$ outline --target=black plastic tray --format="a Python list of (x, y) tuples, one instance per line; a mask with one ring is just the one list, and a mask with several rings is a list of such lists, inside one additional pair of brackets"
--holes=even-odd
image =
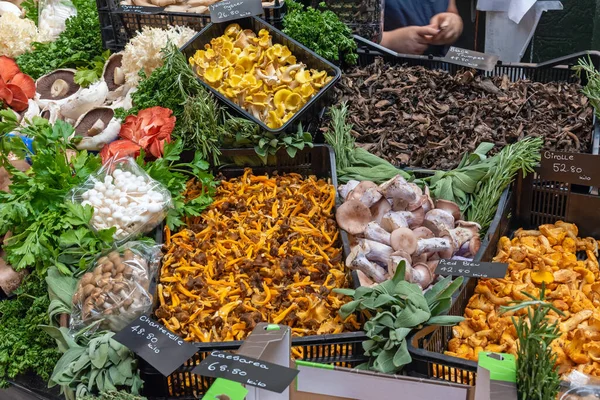
[[(263, 20), (257, 17), (250, 17), (234, 21), (244, 28), (258, 32), (262, 29), (266, 29), (271, 33), (274, 43), (279, 43), (288, 47), (297, 60), (307, 65), (309, 69), (325, 70), (332, 79), (282, 126), (276, 129), (269, 128), (266, 124), (255, 118), (248, 112), (237, 105), (199, 78), (199, 82), (216, 96), (222, 102), (237, 114), (258, 124), (264, 130), (277, 134), (296, 130), (298, 123), (309, 121), (319, 114), (320, 110), (328, 104), (329, 97), (328, 92), (341, 77), (341, 72), (339, 68), (310, 50), (298, 42), (290, 38)], [(230, 22), (219, 23), (211, 23), (187, 43), (183, 46), (181, 50), (187, 58), (193, 56), (197, 50), (203, 50), (205, 45), (210, 43), (211, 39), (221, 36)]]
[[(189, 372), (213, 350), (237, 350), (243, 341), (230, 341), (232, 342), (194, 343), (199, 350), (194, 357), (169, 377), (164, 377), (152, 367), (140, 359), (141, 376), (145, 383), (143, 394), (153, 399), (171, 398), (178, 399), (199, 398), (210, 386), (215, 379), (195, 375)], [(298, 337), (292, 338), (292, 349), (303, 349), (303, 360), (351, 368), (366, 361), (361, 343), (366, 339), (363, 331), (338, 334)], [(276, 154), (276, 162), (252, 168), (254, 174), (291, 173), (298, 173), (304, 176), (312, 175), (330, 180), (331, 184), (337, 187), (337, 179), (335, 167), (335, 156), (332, 148), (326, 145), (316, 145), (298, 152), (294, 158), (289, 157), (284, 148)], [(223, 164), (215, 169), (214, 173), (220, 173), (227, 178), (237, 177), (243, 174), (245, 166), (235, 164), (235, 158), (241, 156), (245, 158), (257, 156), (253, 149), (222, 149), (221, 160)], [(348, 243), (347, 234), (340, 230), (342, 242)]]
[[(210, 15), (179, 12), (160, 12), (152, 14), (143, 14), (119, 10), (118, 0), (96, 0), (99, 15), (101, 31), (104, 47), (112, 51), (119, 51), (123, 50), (128, 41), (146, 26), (150, 27), (165, 28), (169, 26), (186, 26), (197, 31), (201, 30), (211, 23)], [(275, 0), (275, 5), (263, 8), (263, 18), (270, 24), (280, 29), (282, 28), (283, 20), (287, 10), (287, 6), (284, 1)]]
[[(555, 222), (559, 220), (575, 223), (579, 229), (579, 236), (600, 237), (600, 224), (598, 224), (598, 211), (600, 207), (600, 197), (594, 194), (595, 189), (589, 187), (542, 180), (536, 172), (525, 177), (519, 176), (514, 185), (508, 200), (508, 205), (494, 221), (498, 225), (490, 239), (490, 244), (482, 256), (482, 261), (491, 261), (496, 254), (496, 245), (502, 236), (510, 236), (517, 228), (530, 229), (537, 229), (539, 225)], [(452, 336), (452, 327), (429, 327), (411, 334), (408, 339), (408, 348), (413, 360), (410, 369), (413, 375), (429, 378), (437, 378), (458, 383), (474, 385), (477, 366), (476, 362), (442, 354), (444, 353)], [(477, 279), (470, 279), (462, 289), (448, 314), (462, 316), (477, 284)]]

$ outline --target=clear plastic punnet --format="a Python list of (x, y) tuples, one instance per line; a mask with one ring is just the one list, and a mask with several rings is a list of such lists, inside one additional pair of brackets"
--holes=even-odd
[(173, 205), (171, 195), (167, 188), (157, 181), (153, 179), (138, 165), (132, 157), (108, 160), (98, 172), (90, 176), (84, 184), (72, 190), (68, 196), (68, 200), (85, 205), (89, 205), (94, 207), (93, 217), (90, 223), (92, 228), (96, 230), (108, 229), (112, 227), (117, 228), (113, 238), (119, 243), (123, 243), (141, 234), (149, 232), (162, 222), (168, 211)]

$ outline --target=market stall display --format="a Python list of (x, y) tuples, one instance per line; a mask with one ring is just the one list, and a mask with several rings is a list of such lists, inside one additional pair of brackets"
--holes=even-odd
[[(207, 7), (216, 1), (74, 0), (70, 2), (0, 1), (0, 88), (0, 378), (0, 387), (37, 375), (65, 399), (171, 400), (203, 397), (220, 375), (202, 375), (211, 352), (253, 347), (256, 328), (288, 334), (286, 349), (299, 366), (315, 363), (392, 374), (402, 374), (455, 382), (443, 388), (470, 399), (479, 380), (476, 362), (486, 350), (516, 355), (516, 399), (551, 400), (561, 391), (578, 387), (576, 374), (600, 377), (599, 290), (597, 192), (594, 162), (600, 140), (599, 110), (600, 55), (592, 53), (536, 65), (500, 64), (487, 74), (427, 56), (399, 56), (350, 33), (353, 29), (375, 37), (381, 30), (383, 2), (334, 2), (327, 5), (286, 2), (263, 3), (267, 21), (253, 16), (210, 25)], [(441, 385), (404, 378), (377, 381), (383, 383), (433, 389)], [(509, 265), (505, 278), (478, 279), (498, 263)], [(467, 266), (440, 277), (439, 261)], [(163, 356), (173, 367), (163, 371)]]

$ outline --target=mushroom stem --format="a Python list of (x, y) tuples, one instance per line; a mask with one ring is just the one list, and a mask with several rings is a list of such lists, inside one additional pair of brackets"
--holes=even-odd
[(451, 242), (448, 238), (430, 238), (428, 239), (419, 239), (417, 245), (417, 249), (414, 254), (419, 255), (425, 253), (444, 252), (449, 251), (453, 251), (454, 249)]
[(364, 234), (365, 238), (390, 246), (391, 234), (382, 228), (375, 222), (370, 222), (366, 227)]
[(374, 221), (380, 224), (384, 215), (392, 209), (391, 205), (386, 198), (381, 198), (378, 202), (373, 205), (370, 209)]
[(121, 67), (118, 67), (114, 68), (114, 75), (113, 80), (114, 84), (119, 85), (121, 85), (125, 83), (125, 75)]
[(395, 274), (398, 266), (400, 262), (405, 261), (405, 280), (409, 281), (412, 274), (411, 269), (412, 271), (410, 260), (402, 256), (396, 255), (392, 255), (389, 259), (387, 264), (388, 274), (391, 279)]
[(351, 191), (352, 192), (360, 182), (356, 180), (350, 180), (344, 185), (342, 185), (338, 186), (338, 193), (343, 200), (346, 200)]
[(393, 251), (392, 247), (386, 245), (378, 242), (366, 239), (359, 239), (359, 246), (361, 250), (369, 261), (376, 262), (382, 265), (387, 265), (389, 259)]
[(355, 246), (346, 260), (346, 265), (349, 269), (361, 271), (375, 282), (378, 283), (384, 282), (386, 279), (385, 274), (385, 270), (377, 264), (373, 263), (368, 260), (360, 247), (356, 247)]
[(380, 224), (382, 228), (389, 232), (392, 232), (397, 229), (402, 228), (408, 228), (409, 224), (404, 215), (398, 212), (390, 211), (383, 216)]
[(61, 79), (56, 79), (58, 80), (55, 80), (51, 87), (51, 88), (50, 92), (52, 97), (57, 97), (64, 96), (67, 92), (69, 88), (68, 84), (65, 80)]
[(105, 126), (104, 122), (100, 119), (98, 119), (92, 126), (88, 131), (88, 136), (92, 137), (97, 135), (102, 132), (105, 128)]

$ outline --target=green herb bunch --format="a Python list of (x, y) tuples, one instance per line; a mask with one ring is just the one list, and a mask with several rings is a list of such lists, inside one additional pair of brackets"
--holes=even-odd
[(345, 183), (351, 180), (356, 180), (360, 181), (367, 180), (377, 183), (382, 183), (390, 179), (399, 174), (403, 176), (405, 179), (412, 180), (413, 176), (405, 171), (398, 169), (389, 162), (370, 153), (366, 150), (356, 146), (354, 138), (351, 133), (352, 129), (352, 124), (347, 123), (348, 106), (344, 101), (342, 104), (330, 108), (329, 113), (330, 121), (328, 129), (325, 131), (324, 136), (326, 142), (333, 147), (336, 157), (336, 167), (339, 183)]
[(286, 0), (288, 7), (288, 12), (284, 18), (283, 25), (284, 27), (283, 32), (314, 51), (321, 56), (333, 62), (339, 62), (341, 54), (345, 62), (350, 65), (355, 65), (358, 59), (356, 42), (354, 40), (350, 28), (343, 23), (336, 14), (329, 10), (324, 2), (320, 2), (318, 10), (308, 6), (305, 11), (303, 5), (292, 0)]
[(61, 385), (61, 391), (68, 400), (74, 400), (90, 394), (127, 389), (127, 391), (135, 395), (139, 394), (143, 382), (140, 378), (135, 357), (126, 347), (112, 339), (114, 332), (101, 331), (89, 334), (99, 322), (77, 333), (74, 337), (70, 336), (67, 328), (45, 327), (46, 331), (56, 339), (63, 354), (55, 367), (49, 382), (49, 387)]
[(77, 10), (77, 15), (70, 18), (66, 21), (66, 28), (53, 43), (34, 43), (34, 50), (18, 57), (17, 62), (22, 72), (27, 74), (36, 79), (59, 68), (94, 67), (94, 58), (103, 54), (102, 37), (100, 33), (99, 18), (95, 0), (72, 0)]
[(501, 196), (503, 192), (514, 180), (518, 172), (521, 172), (524, 176), (534, 171), (534, 169), (539, 163), (541, 159), (541, 150), (544, 142), (542, 138), (538, 137), (529, 137), (504, 147), (498, 154), (490, 158), (489, 173), (485, 175), (477, 185), (477, 189), (471, 197), (471, 205), (468, 209), (467, 214), (467, 220), (476, 222), (480, 224), (482, 233), (487, 231), (493, 219)]
[(340, 308), (340, 316), (344, 319), (355, 312), (361, 312), (369, 317), (363, 328), (370, 339), (362, 343), (366, 355), (370, 357), (368, 363), (362, 364), (357, 368), (392, 374), (401, 371), (402, 367), (412, 361), (407, 348), (406, 337), (412, 329), (420, 328), (424, 325), (454, 325), (465, 319), (460, 316), (443, 315), (451, 308), (453, 294), (462, 284), (464, 277), (460, 277), (453, 281), (451, 277), (444, 278), (424, 293), (418, 285), (404, 281), (406, 263), (402, 261), (398, 266), (393, 278), (373, 287), (360, 287), (356, 290), (344, 289), (334, 289), (335, 292), (350, 296), (354, 299)]
[(517, 357), (517, 392), (520, 400), (542, 400), (555, 399), (559, 391), (560, 383), (560, 377), (556, 368), (556, 357), (550, 346), (553, 340), (561, 336), (557, 322), (550, 324), (547, 318), (548, 312), (553, 311), (562, 316), (562, 312), (551, 304), (544, 301), (545, 293), (545, 284), (542, 285), (539, 299), (526, 292), (521, 292), (532, 300), (519, 302), (511, 306), (501, 308), (501, 312), (514, 312), (527, 308), (527, 318), (521, 317), (517, 319), (512, 316), (512, 321), (516, 329), (518, 338)]
[(78, 67), (74, 77), (74, 81), (78, 84), (83, 87), (87, 87), (91, 84), (94, 83), (100, 79), (102, 75), (106, 61), (110, 58), (110, 52), (111, 51), (107, 50), (100, 55), (93, 58), (88, 66)]
[(35, 24), (36, 26), (38, 25), (39, 11), (39, 6), (38, 1), (34, 0), (24, 0), (21, 4), (21, 8), (24, 10), (25, 18), (32, 20)]
[(585, 73), (587, 83), (582, 90), (583, 94), (588, 98), (595, 111), (596, 117), (600, 119), (600, 72), (596, 69), (589, 55), (587, 59), (582, 58), (578, 60), (578, 65), (573, 67), (573, 69), (576, 73), (577, 77), (581, 79)]

